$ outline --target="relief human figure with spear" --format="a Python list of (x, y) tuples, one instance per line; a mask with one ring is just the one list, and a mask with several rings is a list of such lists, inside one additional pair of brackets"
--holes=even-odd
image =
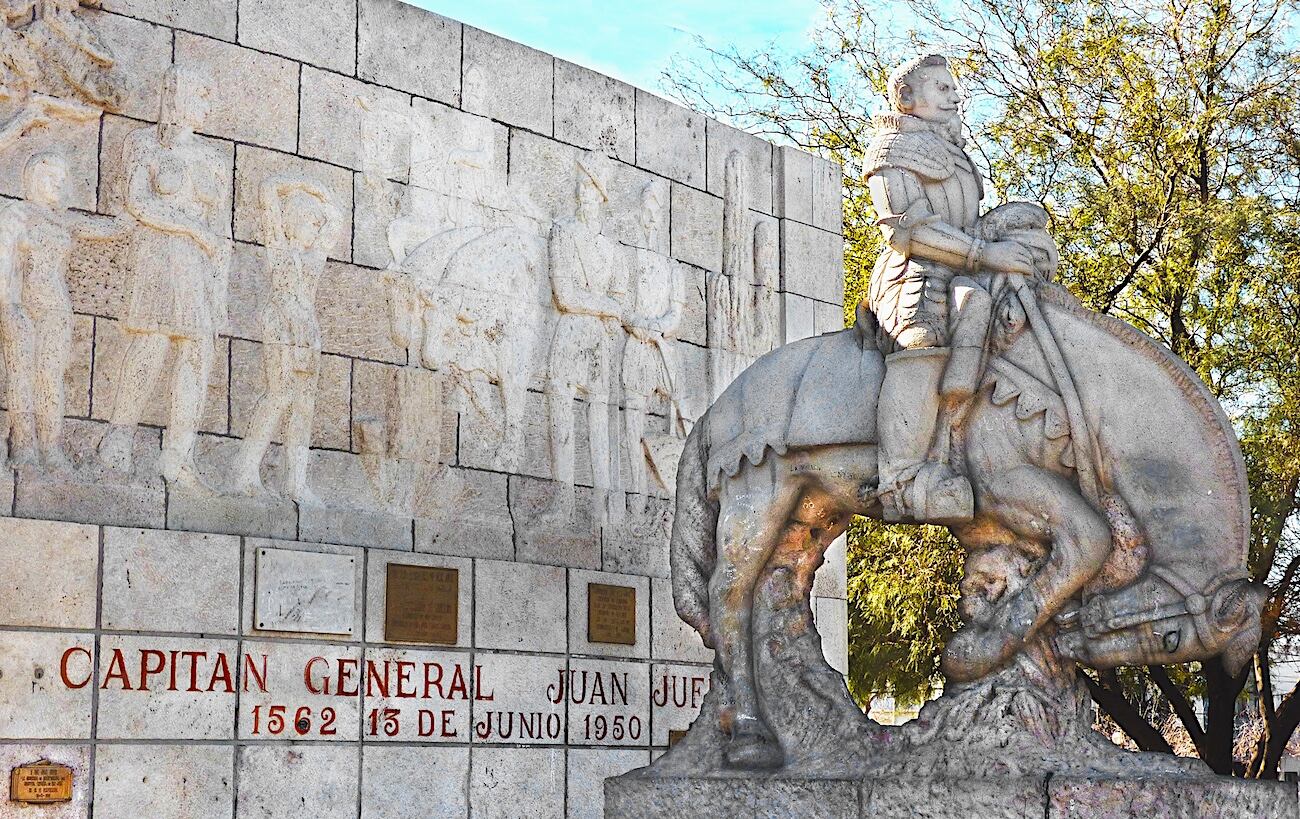
[[(1243, 461), (1230, 423), (1208, 390), (1170, 351), (1121, 321), (1089, 311), (1052, 280), (1059, 259), (1041, 206), (1013, 201), (981, 214), (982, 182), (962, 143), (961, 94), (944, 57), (927, 55), (902, 65), (889, 79), (890, 113), (880, 118), (864, 167), (885, 244), (855, 327), (786, 345), (762, 357), (733, 382), (691, 430), (680, 465), (671, 553), (676, 610), (717, 651), (713, 682), (703, 715), (684, 739), (639, 777), (696, 776), (708, 771), (771, 769), (853, 775), (948, 770), (953, 776), (1142, 768), (1164, 774), (1188, 772), (1185, 764), (1127, 756), (1090, 731), (1091, 714), (1073, 668), (1211, 660), (1234, 672), (1250, 657), (1258, 638), (1262, 590), (1246, 580), (1249, 504)], [(962, 610), (966, 623), (944, 650), (947, 690), (911, 727), (891, 733), (857, 712), (839, 675), (823, 661), (809, 605), (813, 574), (855, 513), (893, 522), (946, 524), (967, 553)]]

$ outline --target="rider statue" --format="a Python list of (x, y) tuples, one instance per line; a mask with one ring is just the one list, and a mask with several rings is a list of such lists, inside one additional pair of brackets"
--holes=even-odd
[(864, 171), (885, 243), (871, 276), (868, 304), (878, 323), (880, 348), (889, 355), (878, 407), (880, 494), (885, 520), (953, 524), (969, 521), (974, 514), (971, 482), (946, 465), (946, 421), (976, 392), (991, 306), (990, 296), (980, 281), (980, 273), (1034, 274), (1034, 260), (1029, 250), (1017, 241), (983, 241), (976, 228), (984, 185), (962, 143), (961, 97), (944, 56), (926, 55), (902, 64), (888, 79), (892, 112), (877, 119), (877, 134), (867, 150)]

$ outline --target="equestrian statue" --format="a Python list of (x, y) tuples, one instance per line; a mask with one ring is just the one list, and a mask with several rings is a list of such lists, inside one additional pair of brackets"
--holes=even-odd
[[(1220, 660), (1230, 673), (1239, 670), (1257, 648), (1264, 591), (1246, 577), (1249, 508), (1245, 468), (1230, 422), (1202, 381), (1169, 350), (1120, 320), (1088, 310), (1053, 280), (1059, 259), (1043, 208), (1015, 201), (982, 213), (983, 182), (962, 141), (962, 98), (944, 57), (930, 55), (905, 63), (889, 78), (891, 113), (879, 118), (864, 170), (884, 243), (854, 327), (782, 346), (748, 367), (694, 425), (679, 466), (671, 555), (675, 608), (716, 652), (710, 696), (692, 731), (649, 770), (661, 773), (885, 769), (966, 775), (978, 770), (1151, 767), (1179, 771), (1182, 761), (1123, 752), (1096, 734), (1075, 668)], [(946, 525), (960, 542), (966, 561), (960, 608), (964, 623), (942, 652), (945, 693), (904, 729), (886, 729), (864, 718), (822, 656), (809, 605), (813, 572), (856, 514), (896, 523)]]

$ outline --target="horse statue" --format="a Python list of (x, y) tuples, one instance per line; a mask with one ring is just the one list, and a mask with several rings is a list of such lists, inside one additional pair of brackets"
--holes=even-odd
[[(958, 143), (941, 140), (956, 92), (943, 58), (927, 57), (901, 68), (891, 82), (898, 112), (868, 158), (872, 197), (888, 242), (854, 327), (781, 346), (747, 368), (700, 418), (687, 438), (678, 471), (671, 559), (676, 610), (716, 652), (712, 691), (695, 726), (650, 772), (687, 776), (699, 771), (934, 771), (946, 765), (963, 776), (974, 767), (1125, 769), (1136, 757), (1153, 770), (1187, 771), (1187, 763), (1122, 752), (1095, 734), (1075, 669), (1219, 659), (1230, 673), (1240, 669), (1258, 646), (1263, 590), (1246, 577), (1250, 505), (1244, 465), (1230, 422), (1204, 383), (1169, 350), (1120, 320), (1091, 311), (1051, 279), (1057, 260), (1043, 209), (1017, 202), (978, 215), (978, 176)], [(960, 610), (965, 624), (944, 649), (945, 694), (904, 730), (875, 726), (851, 703), (841, 677), (824, 663), (809, 606), (813, 572), (855, 515), (900, 522), (946, 524), (967, 555)], [(897, 456), (908, 436), (922, 445), (903, 469)], [(900, 388), (890, 380), (905, 371), (913, 379)]]

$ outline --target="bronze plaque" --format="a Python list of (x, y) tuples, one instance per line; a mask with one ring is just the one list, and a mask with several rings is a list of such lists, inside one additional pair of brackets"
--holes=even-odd
[(588, 583), (588, 641), (594, 643), (634, 645), (636, 641), (636, 588), (593, 583)]
[(10, 801), (27, 804), (48, 804), (72, 801), (73, 768), (42, 759), (36, 762), (20, 766), (11, 770)]
[(687, 735), (687, 730), (682, 730), (670, 729), (668, 733), (669, 743), (670, 748), (674, 746)]
[(385, 639), (389, 641), (455, 645), (458, 639), (458, 570), (453, 568), (419, 566), (391, 563), (387, 567), (385, 622)]

